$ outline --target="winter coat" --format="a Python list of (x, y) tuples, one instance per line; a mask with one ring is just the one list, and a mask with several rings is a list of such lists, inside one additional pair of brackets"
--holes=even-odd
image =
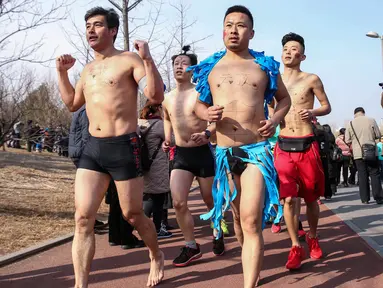
[(351, 150), (350, 146), (345, 143), (345, 135), (339, 135), (336, 139), (336, 144), (342, 151), (342, 155), (345, 156), (351, 156)]
[(88, 128), (89, 126), (89, 121), (86, 112), (85, 105), (73, 114), (70, 128), (69, 137), (69, 145), (68, 150), (69, 156), (73, 161), (76, 164), (79, 160), (81, 156), (84, 147), (90, 136)]
[(327, 135), (328, 142), (329, 148), (329, 152), (327, 156), (328, 166), (328, 170), (329, 178), (335, 178), (337, 177), (338, 167), (338, 163), (334, 161), (331, 160), (331, 154), (336, 144), (335, 137), (332, 133), (326, 133)]
[[(163, 152), (161, 146), (148, 172), (144, 172), (144, 193), (149, 194), (157, 194), (166, 193), (170, 191), (169, 173), (169, 166), (167, 154)], [(139, 119), (138, 123), (141, 133), (145, 133), (151, 124), (153, 125), (149, 132), (145, 135), (145, 139), (149, 152), (151, 158), (158, 147), (163, 142), (165, 138), (164, 131), (164, 124), (163, 120), (159, 119)]]

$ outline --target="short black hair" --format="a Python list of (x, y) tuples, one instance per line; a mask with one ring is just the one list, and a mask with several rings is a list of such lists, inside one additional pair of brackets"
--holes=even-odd
[(365, 114), (365, 111), (363, 107), (357, 107), (356, 109), (355, 107), (354, 114), (356, 114), (360, 112), (363, 112), (361, 113)]
[(344, 135), (346, 130), (345, 128), (341, 128), (339, 131), (340, 135)]
[(103, 16), (105, 17), (108, 28), (108, 29), (117, 28), (117, 32), (115, 36), (114, 37), (114, 42), (116, 39), (119, 27), (119, 17), (115, 10), (111, 8), (110, 9), (106, 9), (98, 6), (91, 9), (86, 12), (85, 17), (84, 17), (86, 22), (87, 22), (89, 18), (99, 15)]
[(172, 60), (172, 64), (174, 67), (174, 63), (177, 57), (181, 56), (185, 56), (189, 57), (190, 61), (192, 66), (198, 64), (198, 59), (196, 54), (192, 53), (193, 52), (187, 53), (191, 50), (191, 46), (189, 45), (187, 45), (182, 47), (182, 52), (179, 54), (173, 55), (171, 59)]
[(294, 41), (299, 42), (303, 49), (303, 53), (305, 50), (305, 42), (303, 37), (295, 33), (291, 32), (282, 37), (282, 46), (285, 46), (285, 44), (291, 41)]
[(249, 18), (251, 22), (252, 28), (254, 25), (254, 20), (252, 14), (248, 8), (244, 6), (240, 5), (236, 5), (227, 9), (226, 13), (225, 14), (224, 21), (228, 15), (232, 13), (241, 13), (246, 14)]

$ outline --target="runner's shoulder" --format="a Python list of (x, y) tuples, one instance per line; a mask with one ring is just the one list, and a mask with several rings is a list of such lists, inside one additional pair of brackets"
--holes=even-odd
[(316, 83), (321, 80), (319, 76), (313, 73), (302, 72), (304, 76), (305, 79), (311, 83)]
[(173, 99), (176, 92), (175, 93), (176, 89), (174, 89), (165, 94), (163, 103), (161, 104), (166, 107), (166, 105), (170, 105), (169, 104)]

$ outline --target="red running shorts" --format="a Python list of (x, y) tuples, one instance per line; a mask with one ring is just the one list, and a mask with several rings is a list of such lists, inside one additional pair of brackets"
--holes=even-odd
[[(284, 199), (290, 197), (299, 197), (304, 198), (305, 202), (310, 203), (316, 201), (319, 197), (324, 195), (325, 185), (325, 179), (318, 142), (314, 141), (307, 150), (300, 152), (288, 152), (281, 150), (277, 142), (274, 153), (275, 163), (275, 167), (278, 173), (280, 188), (280, 199)], [(308, 135), (300, 138), (314, 137), (312, 135)], [(289, 138), (284, 136), (283, 138)]]

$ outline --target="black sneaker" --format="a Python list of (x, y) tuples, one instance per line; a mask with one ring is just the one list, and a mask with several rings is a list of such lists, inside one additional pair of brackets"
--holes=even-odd
[(225, 249), (224, 240), (223, 233), (219, 239), (216, 239), (214, 236), (213, 243), (213, 252), (215, 256), (221, 256), (225, 253)]
[(95, 229), (100, 229), (105, 227), (109, 224), (107, 223), (105, 223), (101, 221), (97, 220), (95, 220), (94, 230)]
[(200, 246), (201, 245), (197, 244), (197, 249), (195, 249), (188, 247), (184, 246), (186, 247), (181, 248), (181, 252), (179, 256), (174, 259), (173, 264), (174, 266), (179, 267), (183, 267), (187, 266), (193, 261), (198, 259), (202, 257), (202, 254), (200, 250)]
[(176, 228), (167, 224), (167, 223), (162, 222), (161, 225), (161, 227), (165, 229), (166, 231), (175, 230)]
[(157, 234), (157, 239), (163, 239), (172, 237), (172, 233), (167, 231), (166, 231), (162, 226), (160, 230)]

